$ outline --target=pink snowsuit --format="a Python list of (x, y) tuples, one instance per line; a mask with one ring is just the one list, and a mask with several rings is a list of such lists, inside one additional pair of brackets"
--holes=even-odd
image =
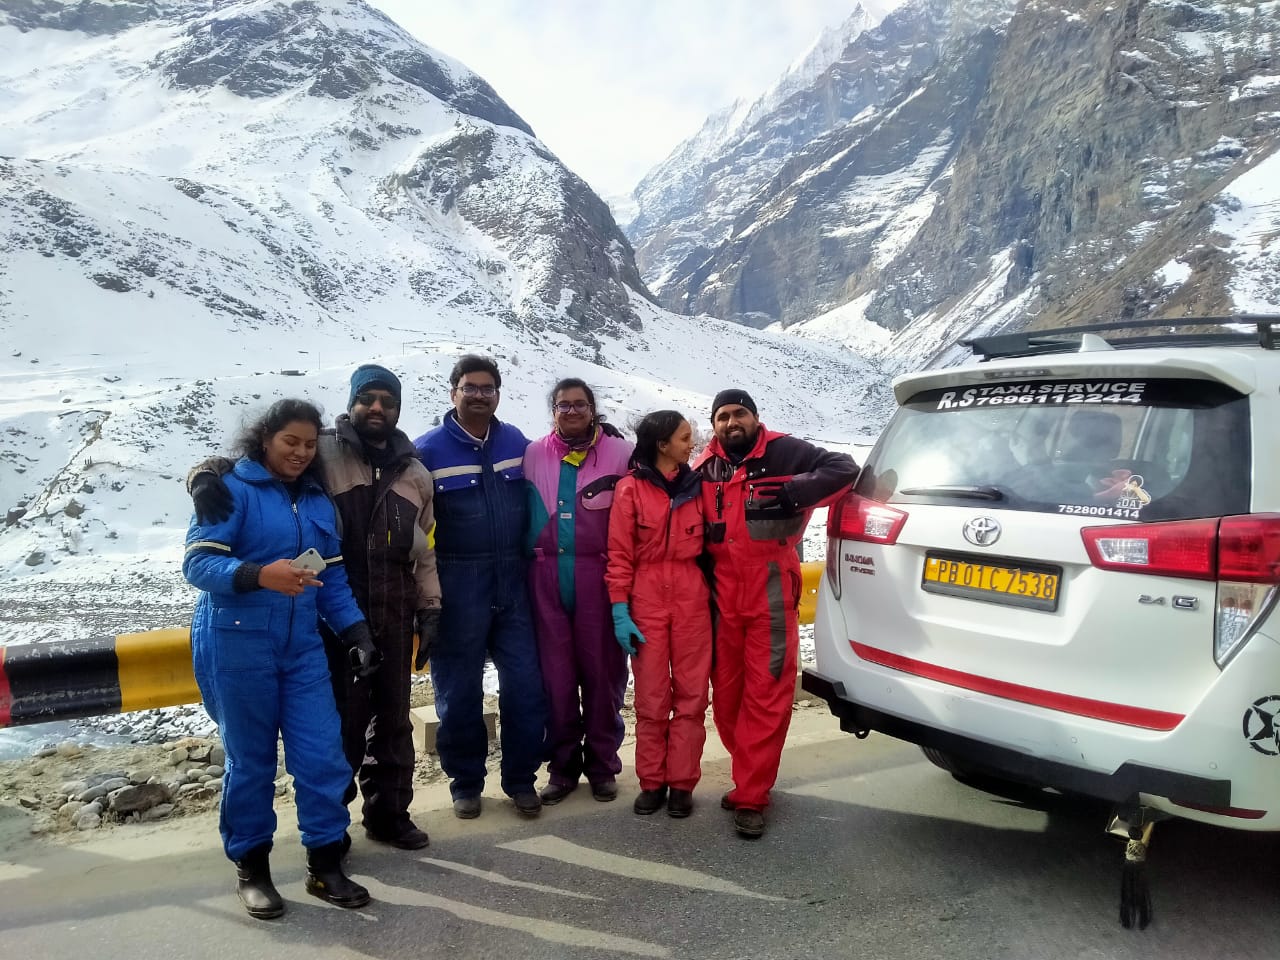
[(627, 677), (626, 656), (615, 640), (605, 577), (608, 525), (615, 484), (627, 472), (632, 446), (628, 441), (600, 432), (578, 466), (566, 459), (573, 451), (555, 431), (529, 444), (524, 457), (524, 473), (531, 490), (530, 529), (533, 557), (530, 573), (530, 590), (540, 662), (548, 704), (547, 747), (551, 785), (573, 786), (583, 774), (592, 785), (611, 782), (622, 769), (618, 752), (625, 730), (621, 715)]

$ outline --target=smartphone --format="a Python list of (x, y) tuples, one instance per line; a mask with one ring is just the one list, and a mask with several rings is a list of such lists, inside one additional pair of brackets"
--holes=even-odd
[(323, 571), (327, 565), (321, 555), (314, 548), (310, 548), (292, 561), (291, 565), (296, 568), (304, 569), (316, 573)]

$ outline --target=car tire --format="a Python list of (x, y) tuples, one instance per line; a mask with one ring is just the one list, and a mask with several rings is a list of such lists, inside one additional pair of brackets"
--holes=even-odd
[(921, 746), (921, 750), (926, 759), (934, 765), (959, 779), (968, 779), (980, 775), (980, 771), (975, 767), (964, 762), (953, 755), (931, 747)]
[(1048, 788), (1042, 784), (1011, 778), (999, 772), (938, 749), (922, 746), (921, 750), (928, 761), (950, 774), (959, 783), (970, 788), (1048, 812), (1062, 807), (1069, 808), (1092, 802), (1083, 796)]
[(939, 768), (949, 773), (959, 782), (967, 786), (987, 792), (1003, 796), (1023, 796), (1043, 789), (1040, 785), (1007, 777), (991, 769), (957, 756), (935, 748), (922, 746), (921, 749), (927, 760)]

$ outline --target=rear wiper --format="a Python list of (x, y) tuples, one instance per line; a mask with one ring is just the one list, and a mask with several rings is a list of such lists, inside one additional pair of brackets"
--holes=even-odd
[(900, 490), (899, 493), (906, 495), (966, 498), (994, 501), (999, 501), (1005, 499), (1005, 494), (1001, 489), (988, 485), (936, 485), (924, 487), (917, 487)]

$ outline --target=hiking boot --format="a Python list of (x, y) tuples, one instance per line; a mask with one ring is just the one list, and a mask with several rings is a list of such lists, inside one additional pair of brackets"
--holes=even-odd
[[(405, 850), (417, 850), (429, 846), (429, 837), (426, 832), (418, 828), (410, 821), (406, 822), (391, 830), (378, 829), (368, 824), (365, 825), (366, 835), (372, 840)], [(348, 839), (343, 850), (344, 855), (350, 845)]]
[(350, 879), (341, 868), (341, 842), (336, 842), (322, 847), (310, 848), (306, 852), (307, 872), (305, 887), (307, 892), (335, 905), (346, 908), (361, 908), (370, 902), (370, 895), (364, 887)]
[(538, 794), (531, 790), (516, 793), (512, 796), (512, 800), (519, 814), (530, 819), (539, 816), (543, 803)]
[(735, 803), (730, 798), (731, 790), (722, 795), (720, 802), (720, 807), (725, 810), (736, 810), (737, 808)]
[(480, 796), (472, 797), (463, 797), (455, 799), (452, 804), (455, 817), (459, 819), (474, 819), (480, 817), (482, 805)]
[(616, 799), (619, 791), (615, 780), (609, 780), (591, 784), (591, 789), (593, 797), (598, 801), (605, 802), (610, 802)]
[(271, 919), (279, 917), (284, 913), (284, 903), (272, 882), (269, 866), (269, 855), (271, 848), (270, 844), (257, 847), (247, 853), (235, 863), (237, 875), (237, 894), (250, 916), (259, 919)]
[(669, 816), (673, 818), (684, 818), (689, 816), (693, 809), (693, 791), (671, 788), (667, 804), (667, 811)]
[(667, 798), (667, 788), (665, 785), (654, 790), (642, 790), (635, 800), (633, 806), (634, 813), (638, 815), (650, 815), (662, 808)]
[(578, 784), (576, 782), (572, 784), (564, 784), (550, 783), (541, 790), (540, 797), (542, 805), (553, 805), (559, 803), (572, 792), (577, 789)]
[(765, 833), (765, 819), (762, 811), (743, 808), (736, 808), (734, 818), (734, 827), (739, 836), (749, 839), (757, 839)]

